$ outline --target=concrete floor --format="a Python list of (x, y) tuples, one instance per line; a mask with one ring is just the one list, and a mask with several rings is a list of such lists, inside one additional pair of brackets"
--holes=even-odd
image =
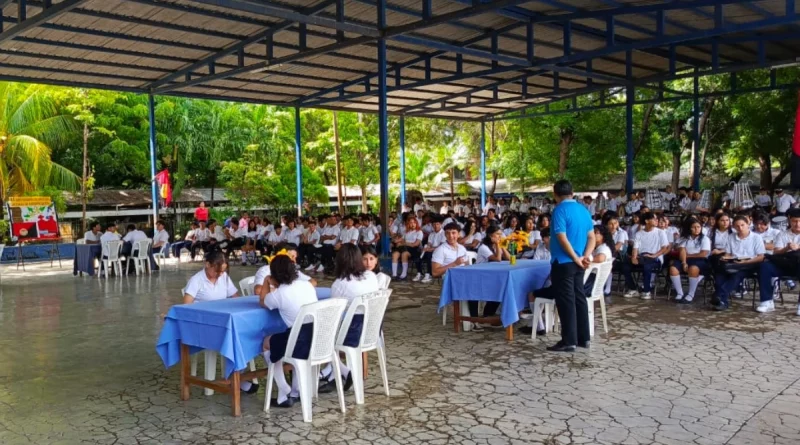
[[(701, 309), (702, 300), (688, 308), (661, 301), (616, 301), (609, 313), (611, 333), (594, 338), (591, 350), (568, 355), (548, 353), (543, 348), (557, 340), (557, 334), (533, 342), (519, 335), (513, 343), (505, 343), (501, 329), (455, 335), (436, 312), (438, 287), (407, 284), (397, 285), (385, 326), (392, 397), (383, 397), (375, 361), (367, 386), (366, 405), (356, 407), (352, 393), (347, 394), (348, 413), (338, 413), (335, 394), (323, 395), (314, 406), (314, 424), (303, 424), (300, 407), (262, 413), (263, 389), (255, 396), (243, 396), (242, 418), (231, 418), (227, 395), (206, 396), (196, 387), (189, 402), (179, 401), (177, 368), (165, 370), (153, 348), (161, 326), (160, 315), (180, 299), (180, 288), (199, 265), (170, 266), (153, 276), (101, 279), (71, 276), (71, 264), (61, 269), (29, 265), (27, 273), (3, 266), (0, 290), (0, 444), (112, 443), (193, 444), (345, 443), (352, 444), (413, 444), (596, 443), (619, 444), (800, 444), (800, 319), (794, 315), (794, 302), (767, 316), (751, 312), (748, 301), (721, 315)], [(254, 273), (255, 267), (232, 267), (235, 280)]]

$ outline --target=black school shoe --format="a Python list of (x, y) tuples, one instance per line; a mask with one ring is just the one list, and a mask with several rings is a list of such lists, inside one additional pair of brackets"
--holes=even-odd
[(259, 384), (254, 384), (253, 382), (250, 389), (246, 391), (242, 390), (243, 393), (250, 395), (255, 394), (258, 392), (259, 388)]
[(576, 346), (570, 345), (566, 345), (561, 342), (559, 342), (554, 345), (546, 348), (548, 351), (555, 352), (575, 352), (576, 348)]
[(720, 312), (728, 310), (728, 306), (721, 302), (720, 302), (717, 304), (712, 305), (712, 309), (715, 311), (716, 311)]
[[(531, 335), (532, 333), (532, 327), (528, 326), (524, 326), (519, 328), (519, 332), (522, 334), (527, 335)], [(537, 330), (536, 333), (537, 336), (541, 336), (546, 335), (546, 330)]]
[(291, 408), (295, 403), (299, 401), (299, 398), (289, 396), (285, 401), (281, 403), (277, 403), (277, 398), (273, 398), (271, 401), (271, 406), (274, 406), (280, 408)]

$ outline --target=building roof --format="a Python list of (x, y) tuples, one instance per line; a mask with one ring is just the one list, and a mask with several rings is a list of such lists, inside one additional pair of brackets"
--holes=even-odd
[(378, 111), (379, 41), (386, 41), (388, 113), (475, 120), (576, 94), (631, 84), (662, 90), (658, 82), (680, 75), (687, 69), (739, 70), (794, 62), (800, 53), (794, 0), (697, 0), (691, 1), (643, 0), (490, 0), (386, 0), (385, 17), (378, 13), (384, 0), (288, 0), (266, 2), (255, 0), (3, 0), (3, 28), (0, 34), (0, 79), (281, 105), (373, 112)]

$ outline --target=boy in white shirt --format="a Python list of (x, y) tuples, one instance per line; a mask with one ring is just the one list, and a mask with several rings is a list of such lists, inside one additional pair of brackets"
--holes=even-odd
[(380, 238), (380, 233), (377, 227), (373, 223), (372, 217), (368, 215), (363, 215), (361, 218), (361, 225), (359, 239), (359, 245), (371, 245), (376, 246)]
[(156, 230), (153, 237), (153, 241), (152, 248), (155, 253), (159, 251), (169, 244), (169, 234), (165, 229), (165, 225), (163, 221), (159, 220), (156, 224)]
[(182, 248), (187, 248), (191, 253), (191, 248), (195, 235), (195, 233), (199, 226), (196, 222), (192, 222), (191, 227), (187, 232), (185, 236), (184, 241), (173, 243), (171, 246), (172, 257), (180, 258)]
[(432, 252), (431, 259), (431, 275), (437, 278), (442, 277), (449, 268), (458, 267), (469, 265), (466, 248), (457, 242), (460, 235), (460, 227), (454, 223), (450, 223), (444, 227), (442, 231), (446, 241), (440, 245)]
[(423, 278), (419, 272), (414, 278), (413, 281), (421, 281), (424, 283), (428, 283), (432, 281), (431, 272), (432, 274), (432, 254), (437, 248), (446, 242), (446, 237), (445, 232), (442, 228), (442, 222), (440, 217), (436, 217), (433, 221), (432, 226), (432, 231), (428, 236), (426, 245), (422, 251), (421, 260), (422, 264), (426, 266), (426, 271)]
[(110, 241), (116, 241), (120, 240), (120, 235), (116, 233), (117, 227), (115, 223), (111, 223), (106, 226), (105, 232), (101, 235), (100, 240), (101, 245), (102, 243), (102, 256), (106, 259), (108, 256), (108, 247), (104, 244)]
[(312, 217), (308, 221), (308, 227), (305, 233), (303, 234), (299, 248), (299, 253), (301, 265), (304, 261), (308, 265), (305, 270), (310, 271), (314, 270), (318, 261), (318, 253), (321, 246), (320, 242), (321, 234), (320, 230), (317, 227), (316, 221)]
[(445, 201), (443, 205), (440, 207), (439, 212), (440, 215), (447, 215), (450, 210), (449, 202), (447, 201)]
[(335, 245), (337, 244), (341, 230), (339, 226), (336, 223), (336, 217), (332, 215), (328, 217), (327, 226), (322, 230), (320, 239), (322, 243), (321, 256), (320, 262), (317, 266), (316, 272), (321, 273), (325, 271), (325, 265), (332, 265), (335, 252)]
[(758, 270), (766, 252), (763, 240), (756, 234), (751, 232), (747, 218), (741, 215), (734, 217), (733, 227), (736, 233), (729, 237), (724, 255), (721, 259), (721, 267), (715, 275), (715, 297), (711, 304), (715, 311), (726, 311), (729, 307), (729, 296), (736, 289), (746, 276)]
[(761, 187), (758, 195), (755, 196), (754, 200), (756, 205), (760, 207), (763, 211), (767, 212), (771, 211), (772, 199), (769, 194), (767, 188)]
[(287, 226), (284, 232), (283, 239), (288, 243), (296, 245), (300, 245), (301, 238), (303, 231), (301, 228), (297, 227), (294, 219), (289, 219), (287, 222)]
[(788, 210), (794, 205), (796, 201), (791, 195), (784, 193), (783, 188), (777, 188), (775, 191), (776, 194), (774, 199), (777, 215), (785, 215)]
[[(760, 304), (756, 310), (761, 313), (774, 311), (773, 297), (774, 293), (773, 280), (783, 276), (796, 276), (800, 267), (800, 209), (791, 209), (786, 213), (789, 220), (789, 229), (780, 233), (777, 237), (774, 244), (774, 254), (760, 264), (759, 272), (760, 288)], [(800, 304), (798, 306), (796, 315), (800, 316)]]
[(129, 224), (126, 229), (126, 235), (122, 239), (124, 243), (120, 254), (127, 256), (132, 254), (134, 245), (137, 242), (148, 238), (146, 234), (142, 231), (138, 230), (135, 224)]
[(196, 256), (196, 253), (198, 249), (202, 250), (204, 253), (207, 249), (211, 238), (211, 231), (206, 227), (206, 222), (201, 220), (199, 223), (199, 227), (194, 230), (192, 237), (193, 242), (190, 249), (192, 258), (193, 261)]
[(93, 222), (90, 226), (90, 231), (85, 232), (84, 236), (85, 244), (100, 244), (100, 239), (102, 235), (101, 230), (101, 226), (99, 222)]
[[(254, 287), (254, 293), (263, 298), (270, 290), (268, 278), (271, 276), (271, 272), (270, 263), (259, 268), (255, 274), (253, 283)], [(281, 252), (285, 251), (284, 253), (273, 258), (273, 260), (279, 256), (286, 255), (292, 262), (296, 264), (298, 254), (296, 246), (286, 243), (281, 243), (276, 246), (276, 252)], [(304, 281), (309, 281), (315, 288), (317, 285), (317, 281), (302, 272), (298, 271), (298, 278)]]
[(354, 225), (354, 220), (351, 215), (347, 215), (344, 219), (344, 227), (340, 231), (338, 240), (335, 249), (337, 250), (344, 244), (353, 244), (357, 245), (360, 236), (359, 231)]
[[(644, 228), (636, 232), (634, 239), (633, 250), (629, 260), (622, 265), (628, 292), (623, 295), (626, 299), (638, 296), (645, 300), (651, 299), (651, 286), (652, 274), (660, 269), (663, 261), (663, 255), (669, 252), (671, 244), (667, 238), (666, 233), (656, 227), (657, 221), (655, 214), (648, 212), (640, 216), (644, 224)], [(642, 267), (643, 293), (639, 294), (637, 287), (632, 275), (633, 269), (636, 265)]]

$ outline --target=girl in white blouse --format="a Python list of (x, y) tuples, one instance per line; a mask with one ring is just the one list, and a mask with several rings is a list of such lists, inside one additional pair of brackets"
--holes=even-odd
[[(676, 293), (676, 301), (685, 304), (691, 303), (693, 299), (699, 284), (710, 269), (707, 259), (711, 251), (711, 241), (709, 237), (703, 234), (700, 221), (692, 217), (685, 221), (678, 244), (680, 258), (673, 263), (669, 270), (671, 280)], [(685, 299), (680, 276), (681, 272), (687, 273), (689, 278), (689, 288)]]
[(374, 245), (362, 245), (361, 248), (362, 259), (366, 270), (371, 271), (375, 274), (378, 282), (379, 289), (388, 289), (391, 281), (391, 277), (381, 271), (378, 255)]
[(402, 272), (399, 279), (403, 280), (407, 277), (409, 260), (413, 260), (417, 265), (417, 269), (421, 272), (420, 255), (420, 247), (423, 237), (423, 233), (420, 229), (417, 220), (414, 216), (409, 214), (406, 220), (405, 231), (402, 236), (395, 236), (393, 240), (392, 259), (392, 277), (397, 278), (398, 259), (402, 262)]
[(461, 236), (458, 241), (461, 244), (468, 250), (475, 251), (478, 247), (482, 238), (477, 225), (476, 221), (473, 219), (468, 219), (461, 233)]

